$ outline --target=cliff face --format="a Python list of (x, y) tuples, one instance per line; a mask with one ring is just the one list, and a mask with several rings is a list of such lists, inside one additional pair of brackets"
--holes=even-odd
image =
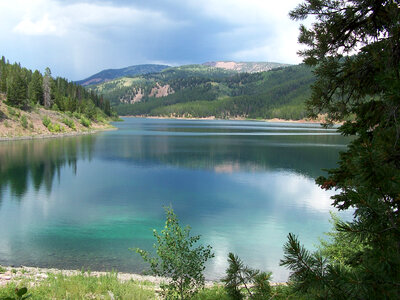
[(149, 89), (141, 88), (132, 88), (132, 90), (128, 92), (119, 99), (119, 102), (124, 103), (128, 103), (133, 104), (141, 101), (145, 97), (153, 97), (158, 98), (165, 97), (171, 94), (175, 93), (175, 92), (169, 84), (164, 85), (160, 85), (157, 81), (155, 85), (155, 86), (151, 88), (152, 89), (148, 92), (145, 91)]

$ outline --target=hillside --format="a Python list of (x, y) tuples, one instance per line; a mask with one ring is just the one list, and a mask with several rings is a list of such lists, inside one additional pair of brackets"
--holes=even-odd
[(104, 70), (89, 77), (85, 79), (75, 82), (83, 86), (103, 83), (120, 77), (126, 77), (140, 75), (142, 74), (155, 73), (159, 72), (169, 67), (169, 66), (165, 65), (149, 64), (144, 64), (142, 65), (138, 65), (130, 66), (125, 68), (117, 69), (110, 69)]
[(214, 62), (209, 62), (203, 63), (203, 65), (208, 66), (241, 72), (253, 73), (260, 72), (268, 71), (276, 68), (290, 66), (287, 64), (278, 63), (270, 62), (244, 62), (224, 61), (218, 61)]
[(0, 141), (6, 139), (15, 139), (39, 136), (42, 137), (64, 135), (73, 135), (93, 132), (99, 130), (109, 129), (114, 128), (105, 119), (93, 121), (88, 120), (82, 114), (74, 114), (44, 109), (43, 107), (39, 107), (27, 111), (12, 107), (7, 105), (2, 101), (3, 97), (0, 97)]
[(37, 70), (33, 71), (23, 67), (19, 63), (10, 64), (3, 55), (0, 61), (0, 138), (13, 138), (74, 133), (87, 132), (96, 129), (110, 127), (108, 123), (112, 118), (116, 118), (116, 114), (111, 108), (110, 102), (81, 86), (60, 77), (53, 78), (48, 67), (43, 75)]
[(126, 77), (91, 87), (95, 91), (111, 101), (113, 106), (120, 115), (134, 115), (176, 117), (206, 117), (229, 118), (237, 117), (250, 118), (269, 118), (300, 119), (305, 117), (304, 102), (310, 95), (309, 87), (314, 81), (314, 77), (310, 69), (304, 65), (300, 65), (274, 69), (267, 72), (249, 73), (238, 73), (238, 71), (202, 65), (192, 65), (165, 69), (159, 73), (149, 74), (128, 78)]

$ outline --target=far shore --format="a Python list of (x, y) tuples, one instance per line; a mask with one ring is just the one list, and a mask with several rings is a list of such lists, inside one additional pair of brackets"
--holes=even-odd
[(94, 134), (99, 132), (106, 131), (117, 130), (117, 128), (108, 126), (107, 127), (90, 129), (86, 131), (81, 131), (69, 132), (53, 134), (49, 133), (50, 134), (41, 134), (25, 136), (2, 137), (0, 137), (0, 142), (12, 141), (23, 140), (42, 139), (55, 138), (70, 137), (84, 135)]
[[(297, 120), (287, 119), (274, 118), (270, 119), (252, 119), (241, 117), (235, 117), (226, 119), (222, 118), (217, 118), (213, 116), (209, 117), (200, 118), (188, 117), (173, 117), (157, 116), (135, 115), (128, 115), (126, 116), (119, 116), (126, 118), (142, 118), (155, 119), (188, 120), (226, 120), (230, 121), (234, 120), (243, 121), (252, 121), (267, 122), (274, 123), (272, 122), (281, 123), (293, 123), (316, 124), (323, 124), (325, 120), (324, 118), (312, 119), (301, 119)], [(334, 125), (340, 125), (343, 123), (334, 123)]]

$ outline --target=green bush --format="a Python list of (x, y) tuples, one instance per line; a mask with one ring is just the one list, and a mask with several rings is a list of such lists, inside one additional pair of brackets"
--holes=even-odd
[(9, 106), (8, 105), (7, 111), (8, 109), (8, 113), (12, 116), (16, 117), (20, 117), (20, 112), (13, 108)]
[(56, 103), (54, 104), (53, 105), (51, 109), (55, 111), (59, 111), (59, 108), (57, 104)]
[(81, 114), (75, 111), (74, 113), (73, 111), (73, 117), (77, 118), (75, 119), (80, 119), (81, 118)]
[(214, 256), (211, 246), (199, 246), (194, 249), (194, 245), (199, 241), (200, 236), (190, 236), (190, 226), (183, 228), (179, 225), (177, 217), (170, 206), (165, 208), (167, 217), (164, 229), (159, 235), (154, 229), (153, 234), (157, 241), (157, 245), (153, 245), (156, 248), (158, 257), (150, 257), (149, 253), (138, 248), (133, 249), (142, 256), (143, 259), (150, 264), (151, 271), (154, 275), (168, 277), (170, 278), (169, 284), (161, 284), (162, 294), (168, 299), (188, 299), (195, 295), (204, 285), (205, 279), (203, 273), (205, 267), (204, 265), (206, 261)]
[(26, 129), (27, 127), (28, 129), (28, 123), (26, 115), (22, 115), (20, 120), (22, 127)]
[(50, 132), (56, 133), (61, 132), (65, 132), (65, 128), (59, 124), (57, 123), (55, 124), (50, 124), (48, 128)]
[(45, 127), (48, 128), (51, 123), (51, 121), (46, 115), (44, 118), (43, 116), (42, 122)]
[(63, 118), (62, 120), (62, 124), (63, 123), (69, 127), (74, 130), (76, 130), (76, 128), (75, 124), (72, 120), (67, 118)]
[(81, 116), (81, 118), (80, 122), (83, 126), (88, 127), (92, 126), (91, 125), (91, 121), (83, 116)]

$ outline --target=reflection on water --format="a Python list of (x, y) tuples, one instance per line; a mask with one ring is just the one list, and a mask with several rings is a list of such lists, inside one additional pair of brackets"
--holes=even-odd
[(90, 159), (96, 136), (79, 136), (81, 137), (58, 139), (28, 140), (13, 142), (0, 142), (0, 202), (3, 197), (2, 193), (8, 186), (11, 193), (15, 199), (19, 199), (24, 195), (28, 188), (28, 184), (31, 182), (33, 188), (38, 192), (44, 184), (48, 193), (50, 193), (55, 175), (60, 179), (60, 169), (66, 165), (72, 168), (75, 174), (77, 170), (77, 159)]
[(311, 246), (317, 242), (317, 237), (329, 229), (330, 194), (320, 189), (314, 183), (314, 178), (322, 173), (321, 169), (334, 167), (340, 151), (344, 150), (348, 141), (333, 130), (325, 131), (316, 126), (293, 124), (269, 124), (258, 122), (204, 121), (130, 119), (118, 124), (119, 130), (95, 135), (70, 138), (0, 143), (0, 264), (19, 264), (67, 268), (116, 269), (122, 271), (139, 272), (145, 267), (139, 256), (130, 252), (128, 248), (137, 247), (152, 250), (153, 239), (152, 228), (162, 229), (164, 221), (163, 205), (172, 205), (182, 223), (191, 225), (194, 232), (202, 235), (202, 241), (211, 244), (216, 254), (206, 271), (207, 279), (221, 278), (227, 265), (226, 259), (228, 252), (234, 252), (252, 267), (273, 271), (275, 281), (285, 280), (288, 272), (278, 266), (288, 231), (297, 233), (306, 245)]

